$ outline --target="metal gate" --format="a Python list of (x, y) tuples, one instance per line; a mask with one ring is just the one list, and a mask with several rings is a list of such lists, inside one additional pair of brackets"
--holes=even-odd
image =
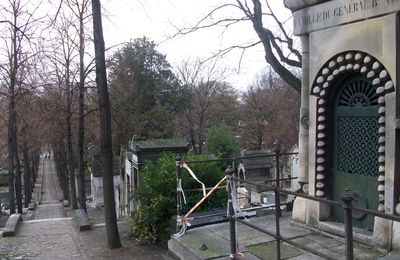
[[(332, 200), (340, 201), (341, 192), (347, 188), (354, 190), (355, 198), (353, 202), (354, 206), (376, 210), (378, 206), (378, 160), (378, 97), (376, 90), (368, 79), (360, 75), (356, 75), (346, 79), (340, 84), (335, 98), (332, 121), (333, 125), (332, 160)], [(357, 212), (352, 215), (354, 225), (363, 229), (373, 230), (373, 224), (374, 220), (372, 216), (368, 216), (364, 213)], [(343, 222), (343, 211), (333, 208), (332, 209), (332, 217), (338, 221)]]

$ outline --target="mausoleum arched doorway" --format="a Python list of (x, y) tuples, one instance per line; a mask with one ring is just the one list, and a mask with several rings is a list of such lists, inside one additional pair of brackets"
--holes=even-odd
[[(330, 124), (332, 127), (332, 148), (331, 159), (332, 163), (331, 182), (331, 192), (333, 200), (340, 201), (340, 196), (344, 189), (349, 188), (354, 191), (355, 198), (353, 202), (357, 206), (376, 210), (378, 207), (378, 171), (379, 165), (378, 161), (379, 157), (378, 150), (378, 133), (379, 129), (378, 118), (378, 96), (375, 88), (370, 80), (360, 74), (354, 74), (341, 79), (338, 83), (335, 89), (337, 90), (334, 96)], [(353, 224), (358, 227), (367, 229), (372, 231), (374, 220), (372, 216), (367, 216), (366, 214), (353, 212)], [(333, 206), (331, 216), (335, 220), (343, 223), (343, 210)]]
[[(361, 51), (347, 51), (336, 55), (327, 61), (318, 72), (311, 87), (310, 94), (315, 96), (315, 154), (314, 195), (318, 197), (324, 197), (340, 201), (341, 192), (346, 188), (355, 189), (357, 206), (381, 211), (385, 210), (385, 176), (386, 114), (386, 94), (394, 91), (394, 85), (385, 67), (373, 56)], [(353, 219), (355, 225), (365, 229), (372, 230), (374, 220), (361, 214), (355, 213)], [(330, 216), (332, 220), (343, 221), (341, 210), (332, 207)]]

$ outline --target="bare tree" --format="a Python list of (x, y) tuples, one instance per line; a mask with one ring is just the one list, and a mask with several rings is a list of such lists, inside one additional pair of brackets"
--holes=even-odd
[(189, 92), (188, 99), (188, 104), (182, 114), (184, 116), (176, 118), (179, 123), (177, 125), (183, 126), (185, 133), (189, 138), (195, 153), (201, 154), (203, 144), (210, 122), (210, 114), (211, 116), (213, 106), (218, 102), (218, 96), (224, 93), (229, 93), (231, 87), (224, 81), (227, 71), (225, 67), (220, 66), (217, 60), (206, 62), (206, 63), (199, 61), (192, 62), (187, 60), (181, 63), (177, 70), (178, 77), (183, 85), (185, 85)]
[(101, 144), (100, 148), (101, 158), (103, 163), (102, 168), (103, 187), (105, 214), (105, 220), (108, 246), (112, 249), (121, 247), (122, 245), (120, 240), (115, 209), (114, 186), (112, 168), (112, 146), (111, 123), (111, 114), (107, 83), (107, 78), (105, 62), (105, 51), (102, 25), (100, 0), (92, 0), (93, 29), (94, 33), (95, 60), (96, 66), (96, 79), (98, 96), (98, 100), (100, 111), (100, 140)]
[[(258, 41), (241, 43), (223, 48), (211, 57), (221, 56), (237, 48), (242, 51), (241, 58), (246, 50), (255, 46), (261, 44), (264, 50), (266, 61), (283, 80), (290, 86), (299, 92), (301, 88), (301, 82), (298, 76), (285, 66), (286, 65), (297, 68), (301, 68), (301, 64), (302, 56), (299, 50), (297, 50), (292, 36), (286, 29), (284, 25), (278, 18), (269, 4), (269, 0), (263, 2), (260, 0), (230, 0), (212, 9), (206, 14), (193, 26), (182, 28), (173, 36), (189, 34), (201, 29), (205, 29), (213, 27), (219, 27), (225, 31), (239, 23), (244, 22), (251, 22), (253, 28), (258, 37)], [(232, 14), (242, 13), (242, 15), (232, 16), (226, 17), (227, 10)], [(221, 15), (222, 11), (225, 15)]]
[(249, 149), (258, 149), (258, 150), (270, 148), (277, 142), (284, 150), (288, 150), (297, 142), (298, 134), (298, 112), (300, 105), (300, 97), (298, 92), (291, 88), (277, 75), (270, 72), (269, 74), (264, 74), (259, 77), (242, 96), (241, 115), (241, 132), (242, 146)]
[[(2, 42), (0, 49), (0, 81), (7, 87), (8, 107), (8, 157), (9, 185), (9, 200), (11, 213), (15, 213), (15, 202), (14, 191), (17, 199), (18, 212), (22, 213), (22, 197), (21, 176), (17, 146), (17, 117), (16, 110), (17, 94), (18, 88), (21, 88), (23, 84), (21, 73), (24, 64), (28, 63), (36, 54), (33, 50), (36, 30), (36, 25), (39, 19), (34, 16), (40, 3), (33, 4), (29, 1), (13, 0), (9, 0), (0, 6), (0, 11), (1, 15), (0, 22), (2, 26), (0, 29), (2, 35), (0, 38)], [(14, 175), (16, 178), (14, 184)]]
[(90, 0), (65, 0), (66, 5), (68, 6), (78, 22), (78, 25), (76, 29), (79, 39), (79, 43), (77, 47), (79, 51), (79, 79), (78, 86), (79, 92), (78, 97), (79, 115), (78, 138), (78, 161), (79, 159), (78, 168), (78, 190), (80, 207), (86, 211), (84, 169), (85, 167), (84, 152), (85, 144), (84, 146), (85, 112), (84, 107), (85, 85), (88, 74), (92, 71), (92, 65), (91, 61), (87, 67), (84, 60), (86, 54), (85, 49), (85, 44), (89, 36), (86, 32), (90, 30), (86, 27), (90, 20)]
[(18, 123), (19, 127), (18, 136), (20, 141), (19, 145), (21, 152), (22, 150), (23, 162), (24, 190), (24, 207), (28, 207), (31, 199), (32, 187), (35, 180), (33, 174), (33, 167), (32, 162), (35, 151), (39, 150), (43, 145), (43, 136), (47, 136), (40, 131), (44, 128), (43, 126), (46, 121), (42, 120), (45, 118), (41, 114), (39, 109), (40, 105), (37, 94), (32, 91), (27, 90), (26, 93), (19, 98), (19, 104), (17, 108), (18, 116)]
[(46, 123), (42, 127), (42, 132), (47, 133), (43, 142), (51, 145), (53, 151), (59, 183), (63, 193), (63, 199), (70, 201), (69, 182), (69, 177), (66, 144), (67, 134), (65, 126), (67, 110), (66, 99), (66, 94), (63, 77), (64, 77), (62, 67), (56, 58), (58, 57), (57, 53), (51, 52), (50, 51), (45, 54), (47, 56), (42, 66), (47, 68), (46, 73), (41, 73), (44, 81), (48, 83), (45, 86), (45, 92), (41, 93), (40, 97), (37, 101), (39, 104), (40, 114)]

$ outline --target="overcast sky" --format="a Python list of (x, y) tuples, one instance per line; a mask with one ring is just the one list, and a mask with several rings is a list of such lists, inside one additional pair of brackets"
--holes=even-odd
[[(108, 16), (103, 18), (104, 33), (106, 46), (110, 46), (136, 38), (145, 36), (159, 43), (158, 51), (167, 55), (167, 60), (174, 66), (184, 59), (208, 58), (219, 50), (231, 45), (256, 41), (257, 37), (250, 23), (242, 22), (222, 33), (222, 28), (214, 29), (206, 29), (184, 36), (179, 36), (166, 41), (167, 37), (175, 34), (178, 28), (193, 25), (214, 7), (229, 0), (224, 1), (218, 0), (105, 0), (101, 2), (104, 8), (103, 15)], [(242, 60), (240, 71), (238, 69), (240, 55), (239, 51), (232, 52), (223, 59), (223, 64), (232, 68), (232, 74), (228, 79), (237, 89), (244, 90), (255, 77), (266, 65), (262, 48), (260, 46), (247, 51)], [(270, 2), (283, 20), (287, 20), (291, 13), (283, 7), (283, 1), (272, 0)], [(220, 13), (224, 16), (241, 16), (242, 14), (232, 7)]]

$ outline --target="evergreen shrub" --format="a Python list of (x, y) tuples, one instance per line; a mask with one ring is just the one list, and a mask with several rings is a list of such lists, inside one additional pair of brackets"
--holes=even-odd
[[(147, 162), (141, 174), (139, 189), (132, 194), (132, 199), (139, 201), (139, 208), (132, 213), (129, 220), (129, 226), (130, 234), (135, 237), (135, 242), (139, 244), (152, 243), (165, 243), (174, 231), (175, 223), (172, 218), (176, 213), (176, 175), (175, 156), (170, 153), (163, 153), (156, 164)], [(189, 166), (200, 180), (204, 183), (206, 187), (213, 187), (224, 175), (224, 170), (216, 163), (194, 163)], [(226, 206), (227, 194), (225, 189), (220, 189), (211, 195), (195, 212), (216, 208), (221, 208)], [(201, 188), (201, 185), (194, 180), (192, 178), (185, 168), (181, 168), (181, 174), (183, 190), (196, 189)], [(187, 204), (184, 207), (184, 214), (202, 198), (202, 191), (196, 191), (194, 192), (185, 192)], [(205, 156), (195, 156), (192, 155), (184, 157), (184, 161), (196, 161), (206, 159)]]

